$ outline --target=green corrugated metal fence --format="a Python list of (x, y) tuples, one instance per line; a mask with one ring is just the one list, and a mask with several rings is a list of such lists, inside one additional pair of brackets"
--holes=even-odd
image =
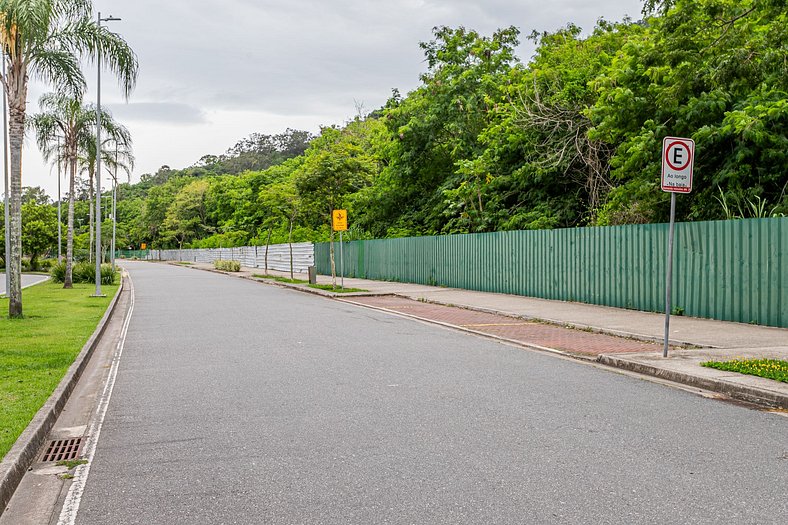
[(147, 250), (116, 250), (116, 258), (125, 258), (132, 259), (130, 258), (146, 259), (151, 251), (146, 249)]
[[(507, 232), (345, 242), (345, 276), (435, 285), (629, 308), (647, 311), (662, 311), (664, 307), (665, 262), (668, 224)], [(788, 218), (677, 223), (673, 278), (673, 305), (684, 309), (686, 315), (784, 327), (788, 327)], [(315, 246), (315, 263), (320, 274), (330, 274), (329, 244), (322, 243)]]

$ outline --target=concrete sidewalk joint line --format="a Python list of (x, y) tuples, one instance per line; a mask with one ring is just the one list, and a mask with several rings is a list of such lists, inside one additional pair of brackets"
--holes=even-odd
[(52, 394), (36, 414), (0, 464), (0, 515), (2, 515), (14, 492), (28, 469), (34, 462), (50, 431), (53, 427), (93, 353), (114, 311), (124, 287), (124, 281), (121, 277), (121, 284), (96, 329), (84, 346)]

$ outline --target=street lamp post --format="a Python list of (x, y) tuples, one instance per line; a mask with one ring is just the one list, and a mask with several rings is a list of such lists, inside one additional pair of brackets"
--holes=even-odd
[(115, 148), (115, 161), (113, 181), (113, 191), (112, 214), (112, 220), (113, 228), (111, 246), (111, 257), (112, 271), (114, 275), (115, 269), (116, 234), (116, 224), (117, 192), (117, 186), (118, 150), (118, 145), (116, 141)]
[[(8, 135), (7, 112), (7, 92), (3, 86), (3, 131), (4, 163), (4, 181), (5, 185), (4, 192), (4, 203), (5, 259), (6, 295), (10, 298), (10, 273), (9, 269), (10, 247), (10, 235), (9, 184), (8, 153)], [(4, 50), (2, 55), (2, 70), (3, 78), (6, 78), (6, 55)]]
[[(96, 201), (96, 258), (95, 281), (96, 281), (95, 296), (102, 296), (101, 289), (101, 199), (101, 185), (100, 181), (101, 177), (101, 46), (99, 41), (97, 52), (97, 94), (96, 117)], [(102, 19), (100, 11), (97, 16), (99, 31), (103, 22), (114, 21), (119, 21), (122, 19), (111, 16)]]
[(58, 218), (58, 263), (60, 263), (62, 258), (62, 228), (61, 205), (61, 158), (60, 154), (61, 146), (60, 137), (58, 137), (58, 144), (56, 152), (57, 156), (57, 166), (58, 188), (58, 206), (57, 210)]

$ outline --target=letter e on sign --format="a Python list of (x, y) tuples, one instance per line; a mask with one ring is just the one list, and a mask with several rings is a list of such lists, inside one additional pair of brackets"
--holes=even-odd
[(347, 231), (347, 210), (333, 210), (332, 219), (332, 225), (334, 231)]
[(690, 193), (692, 189), (693, 170), (695, 151), (695, 144), (693, 140), (688, 138), (665, 137), (663, 141), (662, 160), (662, 169), (661, 186), (663, 191), (677, 193)]

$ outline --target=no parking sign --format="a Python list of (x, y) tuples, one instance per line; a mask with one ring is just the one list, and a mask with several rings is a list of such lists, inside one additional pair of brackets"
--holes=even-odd
[(663, 191), (675, 193), (688, 193), (692, 191), (693, 168), (694, 162), (695, 144), (693, 140), (688, 138), (666, 137), (663, 140), (662, 165), (662, 174), (661, 185)]
[(667, 137), (663, 138), (662, 162), (662, 171), (661, 186), (663, 191), (671, 193), (670, 223), (669, 228), (665, 286), (666, 290), (665, 309), (665, 329), (663, 357), (668, 356), (670, 330), (671, 300), (671, 292), (676, 202), (676, 193), (690, 193), (692, 189), (693, 169), (695, 150), (695, 144), (693, 140), (688, 138)]

